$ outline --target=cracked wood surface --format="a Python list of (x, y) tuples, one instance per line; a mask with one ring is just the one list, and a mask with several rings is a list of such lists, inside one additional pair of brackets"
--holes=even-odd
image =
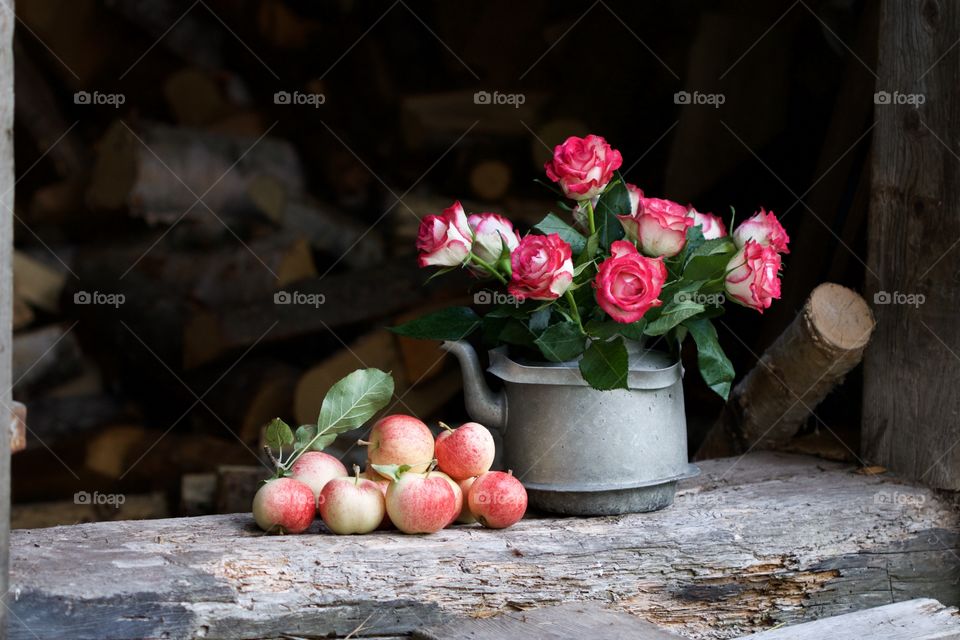
[(703, 476), (682, 484), (675, 505), (658, 513), (598, 518), (530, 518), (502, 532), (462, 526), (429, 536), (405, 536), (391, 531), (353, 538), (319, 534), (320, 523), (302, 536), (261, 536), (248, 514), (131, 522), (113, 522), (13, 532), (11, 551), (11, 638), (34, 638), (95, 638), (191, 637), (230, 638), (345, 636), (362, 624), (362, 635), (398, 635), (453, 619), (574, 601), (598, 601), (691, 638), (727, 638), (785, 623), (792, 624), (918, 597), (932, 597), (949, 606), (960, 602), (960, 518), (949, 499), (893, 477), (861, 475), (848, 465), (776, 453), (756, 453), (743, 457), (702, 462)]

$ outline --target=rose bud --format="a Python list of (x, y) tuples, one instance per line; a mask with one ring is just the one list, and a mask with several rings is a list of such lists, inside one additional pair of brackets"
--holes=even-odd
[(589, 135), (584, 138), (571, 136), (563, 144), (555, 146), (553, 158), (545, 164), (545, 170), (549, 179), (559, 184), (565, 195), (569, 198), (579, 201), (588, 200), (600, 194), (612, 178), (614, 172), (622, 165), (622, 157), (619, 151), (611, 148), (604, 138), (594, 135)]
[(639, 210), (628, 216), (621, 215), (617, 216), (620, 220), (629, 239), (639, 243), (641, 249), (646, 255), (654, 257), (672, 257), (679, 253), (685, 244), (687, 228), (694, 224), (694, 220), (687, 216), (688, 208), (670, 200), (640, 197)]
[(528, 235), (521, 240), (518, 246), (511, 256), (512, 273), (508, 291), (518, 299), (553, 300), (564, 294), (572, 282), (573, 276), (572, 250), (569, 244), (557, 234), (544, 235)]
[(786, 232), (773, 212), (767, 212), (762, 208), (756, 214), (742, 222), (733, 233), (733, 240), (738, 248), (743, 248), (750, 239), (764, 246), (770, 246), (780, 253), (789, 253), (788, 246), (789, 238)]
[(690, 207), (687, 215), (694, 220), (693, 226), (700, 226), (703, 237), (707, 240), (721, 238), (727, 236), (727, 230), (721, 218), (710, 213), (701, 213)]
[(748, 240), (729, 262), (726, 268), (725, 288), (727, 293), (738, 303), (749, 308), (755, 309), (761, 313), (772, 304), (772, 299), (780, 299), (780, 287), (779, 272), (781, 264), (781, 256), (772, 246), (765, 246), (753, 240)]
[(472, 243), (472, 234), (467, 217), (459, 201), (457, 201), (440, 215), (426, 215), (421, 222), (416, 243), (417, 248), (420, 252), (419, 267), (435, 266), (448, 267), (461, 265), (469, 256)]
[(497, 214), (489, 213), (471, 214), (467, 220), (474, 235), (473, 250), (474, 255), (487, 263), (494, 264), (499, 260), (504, 246), (511, 252), (517, 247), (520, 241), (520, 237), (509, 220)]
[(593, 284), (599, 306), (615, 321), (621, 323), (631, 323), (640, 320), (648, 309), (663, 304), (658, 298), (668, 274), (662, 258), (648, 258), (641, 255), (632, 243), (623, 240), (611, 243), (611, 256), (601, 264)]

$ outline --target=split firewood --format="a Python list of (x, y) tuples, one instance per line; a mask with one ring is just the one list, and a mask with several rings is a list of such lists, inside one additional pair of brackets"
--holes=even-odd
[(15, 453), (26, 449), (26, 431), (27, 407), (22, 402), (12, 402), (10, 422), (9, 428), (10, 432), (10, 452)]
[(12, 325), (14, 332), (29, 326), (33, 321), (35, 317), (34, 311), (27, 303), (14, 292), (13, 301), (13, 316)]
[(253, 498), (263, 481), (270, 477), (270, 469), (265, 465), (220, 465), (216, 471), (216, 495), (214, 503), (214, 512), (223, 514), (232, 513), (245, 513), (250, 511)]
[(177, 122), (186, 126), (204, 126), (223, 119), (236, 110), (226, 99), (220, 85), (211, 73), (191, 67), (176, 72), (167, 78), (163, 86), (164, 96)]
[[(115, 24), (105, 18), (106, 13), (98, 0), (60, 0), (47, 2), (24, 2), (17, 6), (16, 17), (52, 54), (49, 59), (49, 67), (52, 72), (59, 74), (60, 79), (74, 90), (90, 86), (111, 64), (117, 62), (117, 57), (113, 52), (113, 40), (123, 33)], [(120, 61), (125, 65), (129, 65), (128, 61)], [(17, 74), (20, 66), (17, 60)]]
[(184, 11), (185, 7), (175, 0), (155, 0), (147, 3), (129, 2), (122, 1), (106, 3), (109, 7), (140, 28), (149, 36), (149, 41), (159, 44), (183, 59), (205, 69), (218, 69), (224, 67), (223, 48), (226, 33), (221, 27), (220, 23), (205, 11)]
[[(450, 277), (421, 286), (424, 279), (423, 273), (407, 260), (386, 263), (378, 267), (300, 282), (284, 295), (278, 293), (276, 300), (248, 305), (242, 309), (222, 310), (195, 310), (184, 328), (184, 365), (189, 368), (211, 361), (233, 351), (245, 348), (259, 341), (263, 344), (331, 331), (339, 327), (387, 318), (398, 312), (437, 298), (443, 293), (463, 286), (463, 277)], [(278, 304), (284, 305), (280, 314)]]
[(284, 0), (260, 0), (257, 15), (257, 24), (261, 37), (275, 47), (286, 49), (300, 49), (306, 47), (312, 38), (318, 35), (322, 27), (320, 22), (303, 16), (293, 11)]
[(83, 439), (90, 432), (110, 424), (121, 424), (137, 417), (131, 409), (124, 403), (112, 396), (100, 393), (69, 396), (57, 396), (45, 395), (30, 401), (29, 406), (30, 413), (28, 450), (42, 449), (46, 447), (54, 447), (57, 443)]
[(34, 142), (39, 152), (51, 160), (54, 168), (61, 177), (75, 177), (85, 173), (88, 166), (87, 153), (70, 124), (62, 114), (60, 107), (61, 102), (55, 96), (44, 76), (20, 42), (15, 40), (14, 50), (15, 72), (15, 116), (17, 125), (24, 128)]
[(82, 356), (77, 338), (70, 327), (55, 324), (41, 328), (14, 334), (12, 362), (13, 391), (16, 396), (25, 399), (31, 399), (38, 391), (68, 379), (80, 373), (82, 365)]
[[(203, 400), (211, 411), (230, 427), (238, 437), (256, 451), (260, 452), (259, 441), (261, 428), (277, 416), (290, 416), (294, 403), (294, 391), (301, 374), (300, 369), (271, 358), (248, 358), (236, 365), (225, 375), (219, 371), (211, 371), (204, 379), (197, 379), (197, 386), (212, 389)], [(315, 422), (315, 417), (310, 422)]]
[(13, 269), (14, 287), (17, 297), (35, 307), (51, 313), (57, 313), (59, 309), (59, 301), (67, 276), (65, 272), (46, 263), (36, 259), (24, 252), (15, 250), (14, 255)]
[(132, 494), (92, 491), (78, 491), (72, 500), (16, 504), (11, 506), (11, 529), (26, 529), (43, 528), (92, 522), (120, 520), (146, 520), (170, 517), (166, 494), (162, 492), (155, 492), (147, 494)]
[(248, 190), (251, 199), (265, 216), (288, 232), (300, 234), (308, 238), (314, 248), (337, 259), (341, 258), (344, 265), (355, 267), (369, 267), (382, 261), (384, 257), (384, 244), (381, 234), (369, 224), (358, 222), (329, 206), (304, 198), (293, 200), (288, 197), (287, 190), (281, 182), (272, 176), (261, 176), (253, 181)]
[(499, 160), (485, 160), (475, 165), (469, 172), (469, 182), (471, 190), (476, 197), (485, 201), (498, 201), (506, 194), (511, 182), (512, 170), (508, 164)]
[(128, 208), (132, 215), (146, 219), (150, 223), (172, 224), (183, 217), (219, 226), (211, 211), (221, 218), (244, 218), (257, 213), (256, 204), (250, 199), (249, 188), (256, 178), (271, 176), (280, 182), (289, 198), (299, 197), (304, 191), (304, 175), (296, 151), (289, 142), (269, 137), (259, 139), (224, 135), (186, 127), (174, 127), (153, 123), (139, 123), (134, 131), (122, 120), (112, 125), (100, 142), (88, 196), (89, 203), (93, 208), (113, 209)]
[(180, 495), (180, 502), (178, 512), (179, 516), (196, 516), (214, 514), (217, 482), (217, 477), (215, 473), (208, 472), (206, 473), (188, 473), (181, 476)]
[(770, 448), (781, 445), (794, 436), (815, 408), (861, 360), (875, 325), (871, 310), (863, 298), (854, 291), (833, 283), (824, 283), (812, 292), (801, 312), (786, 330), (766, 351), (758, 363), (734, 388), (722, 416), (709, 432), (697, 455), (698, 459), (732, 455), (753, 447)]

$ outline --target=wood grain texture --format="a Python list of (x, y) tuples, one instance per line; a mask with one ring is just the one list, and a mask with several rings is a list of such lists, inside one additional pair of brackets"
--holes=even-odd
[[(0, 11), (0, 405), (6, 415), (11, 411), (12, 364), (13, 279), (12, 275), (13, 249), (14, 190), (15, 185), (13, 136), (14, 102), (14, 77), (13, 38), (15, 18), (13, 0), (0, 0), (4, 5)], [(6, 604), (9, 598), (8, 589), (10, 493), (10, 429), (0, 429), (0, 595), (0, 600), (4, 605), (0, 610), (0, 630), (5, 629), (8, 618)]]
[(886, 640), (960, 640), (960, 618), (955, 607), (946, 607), (933, 599), (915, 599), (889, 605), (756, 634), (749, 636), (750, 640), (819, 640), (823, 638), (834, 640), (861, 640), (865, 638), (882, 638)]
[[(878, 104), (875, 109), (877, 125), (874, 130), (867, 285), (868, 299), (879, 293), (890, 297), (890, 303), (873, 305), (879, 327), (866, 357), (862, 433), (864, 454), (868, 459), (935, 487), (960, 490), (960, 397), (953, 384), (960, 376), (960, 326), (955, 319), (960, 300), (957, 274), (960, 269), (960, 181), (958, 149), (960, 142), (960, 95), (956, 90), (956, 79), (960, 74), (960, 56), (943, 54), (960, 38), (960, 4), (933, 0), (907, 3), (885, 0), (881, 6), (877, 91), (921, 94), (924, 104)], [(923, 294), (925, 301), (917, 306), (896, 295)]]
[(859, 475), (846, 465), (786, 454), (760, 453), (745, 457), (704, 462), (702, 476), (683, 485), (674, 505), (660, 512), (604, 518), (528, 519), (502, 532), (462, 526), (429, 536), (406, 536), (388, 531), (357, 538), (323, 535), (318, 523), (305, 536), (262, 536), (247, 514), (137, 522), (117, 522), (14, 532), (12, 548), (12, 638), (59, 638), (69, 625), (72, 638), (194, 637), (231, 638), (345, 636), (363, 623), (365, 635), (397, 635), (460, 618), (569, 602), (600, 602), (692, 638), (729, 638), (782, 623), (791, 624), (919, 597), (933, 597), (948, 605), (960, 602), (960, 519), (953, 505), (929, 489), (915, 488), (894, 478)]

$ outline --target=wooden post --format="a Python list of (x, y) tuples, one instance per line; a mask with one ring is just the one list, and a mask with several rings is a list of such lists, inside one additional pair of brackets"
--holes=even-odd
[(960, 490), (960, 399), (955, 383), (960, 377), (960, 324), (955, 316), (960, 305), (960, 242), (960, 145), (960, 97), (955, 88), (960, 71), (960, 58), (954, 46), (960, 35), (960, 5), (953, 2), (906, 2), (884, 0), (881, 6), (879, 52), (868, 240), (867, 298), (873, 301), (878, 330), (866, 355), (862, 434), (864, 456), (869, 460), (937, 488)]
[[(13, 136), (14, 95), (13, 88), (13, 36), (15, 20), (13, 0), (0, 0), (5, 4), (0, 11), (0, 406), (12, 407), (11, 386), (13, 283), (12, 272), (13, 250), (14, 167)], [(10, 488), (10, 430), (3, 427), (0, 431), (0, 595), (3, 605), (0, 609), (0, 638), (7, 638), (7, 619), (9, 552)], [(9, 409), (4, 409), (4, 416), (9, 415)]]

